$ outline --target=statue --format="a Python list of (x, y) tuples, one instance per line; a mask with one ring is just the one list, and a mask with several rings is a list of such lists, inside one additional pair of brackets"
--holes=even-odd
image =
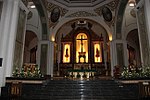
[(96, 57), (100, 57), (98, 47), (96, 50)]
[(65, 57), (67, 57), (68, 59), (69, 55), (68, 52), (68, 48), (66, 49), (66, 53)]

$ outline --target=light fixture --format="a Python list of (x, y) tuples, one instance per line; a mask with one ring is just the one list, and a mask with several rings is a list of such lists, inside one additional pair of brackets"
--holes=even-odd
[(30, 8), (34, 9), (36, 6), (35, 5), (31, 5)]
[(28, 8), (34, 9), (35, 8), (36, 8), (35, 4), (32, 2), (28, 2)]
[(135, 7), (135, 1), (134, 0), (130, 0), (129, 3), (128, 3), (130, 7)]

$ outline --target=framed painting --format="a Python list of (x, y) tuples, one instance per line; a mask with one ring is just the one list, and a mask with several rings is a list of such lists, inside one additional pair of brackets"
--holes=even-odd
[(111, 11), (108, 7), (104, 7), (102, 10), (102, 14), (104, 19), (109, 22), (112, 20), (112, 12)]
[(57, 7), (56, 7), (52, 10), (51, 15), (51, 21), (55, 23), (56, 22), (57, 22), (60, 16), (60, 9)]

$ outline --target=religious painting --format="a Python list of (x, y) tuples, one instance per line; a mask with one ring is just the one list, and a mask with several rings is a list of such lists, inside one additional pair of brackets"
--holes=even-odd
[(88, 63), (88, 44), (87, 35), (84, 33), (79, 33), (76, 38), (76, 62), (79, 63)]
[(60, 9), (57, 7), (53, 9), (51, 13), (51, 21), (55, 23), (56, 22), (57, 22), (60, 16)]
[(14, 57), (14, 67), (18, 67), (18, 68), (22, 66), (23, 56), (22, 58), (23, 54), (23, 50), (24, 38), (25, 30), (24, 32), (25, 28), (26, 16), (25, 12), (21, 9), (19, 11), (18, 25), (17, 28), (16, 40), (15, 44)]
[(107, 7), (105, 6), (102, 10), (102, 14), (104, 19), (109, 22), (112, 20), (112, 14), (111, 10)]
[(66, 43), (68, 44), (64, 44), (64, 48), (63, 57), (63, 63), (69, 63), (70, 61), (70, 44)]

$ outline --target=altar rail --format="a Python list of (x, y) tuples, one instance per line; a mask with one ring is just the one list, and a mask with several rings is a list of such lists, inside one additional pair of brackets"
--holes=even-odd
[(139, 96), (138, 94), (139, 98), (139, 100), (146, 100), (144, 99), (149, 100), (150, 100), (150, 80), (120, 80), (118, 81), (124, 85), (129, 85), (127, 86), (132, 85), (132, 86), (135, 85), (133, 86), (137, 85), (138, 90), (137, 88), (138, 92)]

